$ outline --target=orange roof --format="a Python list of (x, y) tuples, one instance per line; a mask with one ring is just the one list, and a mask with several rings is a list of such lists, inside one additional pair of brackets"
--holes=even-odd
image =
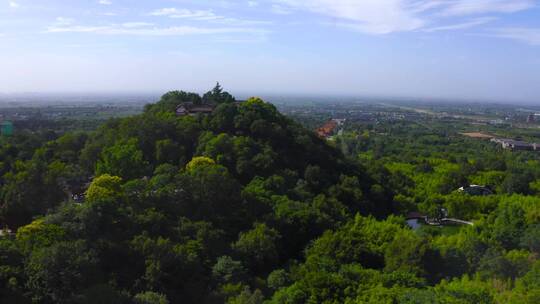
[(327, 122), (321, 127), (316, 130), (317, 134), (321, 137), (327, 137), (331, 136), (337, 126), (337, 122), (333, 120), (331, 120)]

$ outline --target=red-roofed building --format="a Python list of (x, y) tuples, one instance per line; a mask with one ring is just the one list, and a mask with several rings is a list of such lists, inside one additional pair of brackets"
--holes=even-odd
[(323, 125), (323, 126), (317, 129), (316, 131), (319, 136), (323, 138), (327, 138), (333, 135), (335, 133), (334, 132), (338, 126), (338, 122), (335, 120), (331, 120), (327, 122)]

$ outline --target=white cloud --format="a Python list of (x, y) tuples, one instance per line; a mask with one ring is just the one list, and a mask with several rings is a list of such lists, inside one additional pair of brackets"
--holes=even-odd
[(287, 15), (292, 14), (292, 10), (289, 9), (281, 5), (273, 4), (271, 7), (271, 11), (276, 14), (283, 15)]
[(143, 22), (127, 22), (122, 24), (122, 26), (126, 28), (137, 28), (153, 26), (154, 25), (153, 23)]
[(170, 18), (181, 19), (188, 19), (205, 21), (206, 20), (213, 20), (222, 19), (226, 17), (216, 15), (215, 13), (210, 10), (191, 10), (187, 9), (167, 8), (163, 8), (161, 9), (155, 10), (149, 13), (152, 16), (166, 16)]
[(230, 25), (239, 26), (268, 24), (271, 23), (266, 21), (250, 20), (246, 20), (234, 18), (231, 18), (216, 14), (210, 10), (191, 10), (187, 9), (167, 8), (163, 8), (152, 11), (148, 15), (155, 16), (165, 16), (169, 18), (178, 19), (183, 19), (195, 21), (206, 21), (216, 23), (226, 24)]
[(258, 2), (254, 1), (247, 1), (248, 8), (249, 7), (256, 7), (260, 4)]
[[(300, 0), (273, 0), (273, 5), (290, 9), (305, 11), (332, 18), (332, 24), (357, 31), (372, 34), (385, 34), (395, 32), (410, 31), (422, 29), (433, 23), (439, 23), (443, 19), (451, 17), (495, 13), (512, 13), (528, 9), (535, 5), (535, 0), (360, 0), (312, 0), (308, 1)], [(452, 26), (441, 26), (439, 30), (461, 29), (482, 24), (478, 19), (473, 24), (466, 22)], [(278, 14), (279, 10), (271, 9)]]
[(469, 15), (474, 14), (497, 13), (513, 13), (531, 8), (535, 6), (535, 0), (455, 0), (453, 1), (449, 1), (449, 5), (442, 11), (442, 15)]
[(99, 1), (98, 3), (102, 5), (112, 5), (112, 2), (109, 0), (99, 0)]
[(56, 20), (55, 25), (58, 26), (65, 26), (73, 24), (75, 21), (74, 19), (70, 18), (61, 17), (57, 17)]
[(540, 46), (540, 28), (522, 28), (515, 27), (511, 28), (504, 28), (496, 29), (493, 36), (511, 39), (523, 42), (531, 45)]
[(141, 22), (130, 22), (130, 23), (106, 25), (102, 26), (92, 26), (74, 25), (70, 24), (66, 25), (55, 25), (48, 27), (45, 33), (89, 33), (107, 35), (128, 35), (151, 36), (175, 36), (198, 35), (232, 34), (238, 34), (242, 33), (247, 34), (255, 34), (262, 35), (268, 33), (266, 30), (254, 28), (236, 27), (204, 27), (184, 26), (162, 27), (152, 27), (152, 24)]
[(448, 30), (461, 30), (470, 28), (485, 24), (493, 21), (497, 19), (493, 17), (484, 17), (482, 18), (478, 18), (474, 19), (461, 23), (453, 24), (434, 27), (424, 29), (425, 32), (450, 31)]
[(155, 16), (167, 16), (171, 18), (185, 19), (202, 20), (213, 20), (225, 18), (217, 15), (210, 10), (191, 10), (187, 9), (167, 8), (163, 8), (161, 9), (155, 10), (150, 13), (150, 15)]
[(11, 8), (17, 8), (21, 6), (17, 3), (18, 2), (13, 1), (11, 1), (10, 0), (9, 5)]
[(340, 26), (367, 33), (382, 34), (400, 31), (408, 31), (420, 28), (426, 23), (405, 6), (405, 1), (399, 0), (367, 0), (361, 1), (339, 0), (313, 0), (309, 1), (293, 0), (281, 0), (280, 2), (294, 8), (306, 10), (333, 18), (337, 19), (336, 24)]
[(150, 15), (157, 16), (169, 16), (178, 12), (178, 9), (174, 8), (160, 8), (162, 9), (158, 9), (151, 12)]

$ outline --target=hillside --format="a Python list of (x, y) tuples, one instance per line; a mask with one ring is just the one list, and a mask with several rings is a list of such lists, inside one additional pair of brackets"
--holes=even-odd
[[(2, 155), (13, 155), (2, 164), (1, 213), (2, 224), (17, 232), (14, 238), (2, 238), (0, 245), (2, 268), (0, 274), (1, 298), (20, 302), (31, 301), (39, 303), (166, 303), (221, 303), (253, 291), (253, 296), (270, 296), (272, 292), (265, 282), (269, 274), (293, 265), (303, 258), (303, 249), (326, 230), (337, 228), (358, 214), (383, 218), (391, 213), (391, 193), (367, 174), (362, 166), (349, 160), (314, 134), (279, 113), (274, 106), (255, 97), (239, 103), (219, 86), (203, 96), (182, 92), (168, 92), (158, 103), (147, 106), (143, 114), (109, 121), (93, 133), (69, 133), (55, 140), (43, 143), (26, 161), (17, 156), (29, 150), (21, 145), (3, 146)], [(215, 105), (213, 113), (180, 116), (175, 113), (177, 106), (187, 103)]]
[[(414, 115), (405, 121), (378, 119), (376, 123), (352, 120), (344, 125), (342, 134), (325, 141), (259, 98), (239, 101), (218, 86), (204, 95), (177, 91), (166, 93), (158, 103), (147, 105), (142, 114), (108, 121), (92, 132), (77, 131), (61, 134), (47, 130), (17, 132), (12, 137), (0, 137), (0, 218), (3, 229), (0, 238), (0, 298), (3, 303), (217, 303), (242, 304), (361, 303), (519, 304), (540, 302), (540, 155), (535, 151), (510, 151), (490, 142), (462, 136), (466, 122)], [(467, 221), (469, 225), (455, 226), (436, 225), (441, 214)], [(458, 189), (475, 183), (490, 190), (486, 193), (469, 193)], [(431, 219), (409, 227), (405, 218), (413, 214)], [(380, 116), (396, 117), (395, 109), (376, 109)]]

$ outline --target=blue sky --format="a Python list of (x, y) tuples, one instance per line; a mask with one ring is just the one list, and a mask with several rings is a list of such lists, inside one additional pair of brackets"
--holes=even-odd
[(201, 91), (212, 86), (218, 80), (233, 93), (286, 94), (290, 93), (452, 98), (540, 102), (540, 1), (532, 0), (260, 0), (247, 1), (237, 0), (0, 0), (0, 92), (157, 92), (173, 89)]

